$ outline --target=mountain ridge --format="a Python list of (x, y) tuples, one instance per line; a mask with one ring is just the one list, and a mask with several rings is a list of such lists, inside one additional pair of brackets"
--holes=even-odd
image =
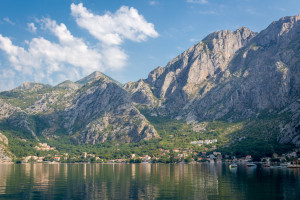
[[(37, 141), (66, 140), (76, 145), (81, 144), (88, 144), (95, 145), (107, 142), (118, 143), (133, 143), (157, 139), (163, 143), (172, 139), (178, 130), (184, 131), (184, 126), (192, 137), (210, 137), (214, 135), (223, 141), (218, 144), (220, 148), (225, 148), (229, 145), (247, 145), (246, 141), (257, 141), (300, 145), (300, 33), (300, 15), (289, 17), (284, 17), (274, 22), (257, 34), (244, 26), (234, 31), (225, 30), (212, 33), (173, 59), (164, 67), (160, 66), (151, 71), (146, 79), (141, 79), (135, 82), (129, 82), (123, 85), (102, 73), (97, 71), (75, 82), (67, 80), (55, 86), (37, 83), (25, 83), (10, 91), (0, 92), (0, 128), (5, 127), (7, 131), (17, 131), (21, 141), (22, 137)], [(189, 142), (189, 135), (185, 134), (185, 142)], [(171, 132), (166, 133), (165, 128)]]
[[(241, 28), (235, 31), (218, 31), (210, 34), (197, 44), (193, 46), (168, 63), (165, 67), (159, 67), (149, 73), (148, 78), (143, 80), (160, 103), (153, 105), (154, 99), (143, 102), (137, 102), (136, 99), (144, 99), (137, 94), (141, 94), (145, 98), (145, 92), (136, 88), (127, 89), (131, 94), (138, 106), (146, 105), (151, 115), (164, 116), (170, 116), (177, 119), (182, 119), (189, 123), (196, 123), (207, 120), (218, 120), (241, 121), (255, 118), (265, 110), (278, 113), (283, 109), (294, 103), (300, 97), (299, 70), (300, 60), (298, 55), (300, 28), (300, 15), (289, 17), (284, 17), (270, 25), (259, 33), (255, 33), (246, 28)], [(288, 133), (298, 139), (299, 132), (295, 130)], [(299, 139), (291, 140), (295, 144), (300, 144)], [(153, 95), (149, 94), (148, 99)], [(195, 59), (194, 58), (202, 58), (206, 59)]]
[[(118, 140), (121, 142), (125, 142), (145, 140), (158, 137), (155, 130), (138, 110), (134, 107), (128, 94), (117, 82), (99, 72), (95, 72), (85, 78), (77, 82), (66, 81), (54, 87), (48, 86), (46, 88), (40, 87), (38, 93), (30, 87), (0, 93), (0, 99), (3, 103), (0, 119), (4, 120), (13, 127), (27, 130), (37, 140), (44, 138), (48, 139), (57, 137), (57, 131), (64, 131), (67, 136), (68, 134), (75, 143), (96, 143), (103, 142), (107, 140)], [(37, 130), (38, 123), (44, 124), (42, 130)], [(35, 83), (34, 85), (43, 85)]]

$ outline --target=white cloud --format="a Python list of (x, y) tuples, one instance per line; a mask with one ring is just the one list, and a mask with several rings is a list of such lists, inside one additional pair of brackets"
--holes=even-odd
[(153, 6), (158, 5), (158, 2), (156, 1), (151, 1), (150, 0), (149, 5)]
[(146, 40), (150, 37), (154, 38), (159, 36), (152, 23), (147, 22), (143, 16), (139, 14), (137, 10), (131, 7), (123, 6), (114, 13), (107, 12), (103, 15), (96, 15), (84, 7), (82, 3), (77, 5), (73, 3), (71, 5), (71, 13), (79, 27), (85, 29), (93, 36), (98, 40), (102, 49), (103, 61), (108, 68), (109, 66), (111, 70), (118, 70), (122, 69), (125, 65), (128, 57), (124, 50), (121, 48), (121, 44), (126, 40), (130, 40), (136, 42), (141, 42)]
[(110, 71), (120, 71), (126, 64), (128, 57), (124, 50), (121, 48), (121, 44), (126, 40), (137, 42), (145, 41), (148, 37), (159, 37), (156, 31), (153, 24), (146, 21), (142, 15), (140, 15), (136, 9), (123, 6), (114, 13), (108, 12), (101, 16), (93, 14), (80, 4), (71, 4), (71, 13), (80, 27), (85, 29), (100, 42), (93, 47), (81, 38), (74, 37), (63, 22), (59, 24), (56, 21), (49, 18), (45, 18), (34, 21), (37, 23), (27, 23), (28, 30), (34, 33), (37, 31), (36, 24), (40, 25), (42, 30), (49, 32), (57, 38), (57, 42), (51, 41), (41, 36), (23, 42), (24, 46), (20, 46), (13, 43), (11, 39), (0, 34), (0, 48), (4, 53), (11, 67), (8, 72), (6, 68), (0, 67), (0, 83), (5, 82), (11, 83), (0, 88), (0, 90), (7, 89), (11, 89), (12, 85), (17, 86), (20, 82), (33, 81), (52, 84), (56, 84), (67, 79), (76, 80), (95, 71), (99, 71), (103, 72)]
[(103, 62), (107, 65), (105, 66), (111, 67), (112, 71), (119, 70), (124, 67), (125, 64), (128, 56), (126, 54), (122, 49), (117, 46), (105, 46), (102, 51), (103, 57)]
[(33, 33), (35, 33), (37, 29), (34, 23), (27, 23), (28, 30)]
[(159, 34), (156, 31), (153, 24), (146, 21), (142, 15), (140, 15), (136, 9), (131, 7), (123, 6), (118, 10), (114, 13), (107, 12), (103, 15), (95, 15), (84, 7), (82, 3), (76, 5), (72, 3), (71, 8), (71, 13), (75, 18), (78, 25), (83, 28), (88, 30), (90, 34), (99, 40), (107, 45), (119, 45), (126, 39), (138, 42), (145, 41), (149, 37), (158, 37)]
[(33, 76), (34, 81), (38, 81), (52, 83), (56, 83), (63, 80), (53, 80), (52, 75), (59, 74), (63, 74), (71, 79), (80, 77), (74, 77), (74, 74), (80, 75), (84, 74), (85, 75), (97, 70), (105, 71), (106, 70), (103, 66), (102, 55), (98, 50), (87, 46), (82, 39), (74, 37), (63, 23), (58, 25), (56, 21), (46, 18), (41, 20), (43, 28), (53, 33), (58, 39), (59, 43), (52, 42), (42, 37), (34, 38), (28, 42), (28, 48), (24, 48), (13, 44), (11, 40), (7, 37), (5, 37), (0, 34), (0, 48), (6, 53), (11, 64), (16, 72), (20, 73), (24, 76)]
[[(9, 69), (3, 69), (2, 71), (1, 69), (0, 76), (0, 91), (6, 90), (15, 87), (15, 83), (14, 79), (16, 74), (15, 73), (13, 70)], [(1, 65), (0, 68), (2, 68)]]
[(77, 5), (73, 3), (71, 5), (71, 13), (79, 27), (85, 29), (93, 36), (98, 40), (102, 48), (103, 60), (105, 64), (113, 70), (120, 69), (125, 66), (128, 57), (125, 52), (120, 46), (126, 40), (130, 40), (136, 42), (140, 42), (145, 41), (149, 37), (158, 37), (159, 35), (155, 29), (153, 24), (146, 21), (144, 17), (138, 13), (136, 9), (132, 7), (123, 6), (114, 13), (107, 12), (103, 15), (97, 15), (93, 13), (83, 6), (83, 4), (81, 3)]
[(188, 3), (203, 4), (207, 4), (209, 2), (206, 0), (187, 0)]
[(4, 20), (2, 21), (4, 21), (12, 25), (14, 25), (16, 24), (7, 17), (6, 17), (2, 19)]

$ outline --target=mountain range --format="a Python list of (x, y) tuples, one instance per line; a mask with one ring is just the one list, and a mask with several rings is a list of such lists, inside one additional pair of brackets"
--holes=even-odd
[(296, 145), (300, 145), (300, 15), (289, 17), (284, 17), (270, 24), (266, 29), (256, 33), (245, 27), (241, 27), (235, 31), (226, 30), (214, 32), (173, 59), (164, 67), (159, 66), (149, 73), (148, 78), (133, 82), (129, 82), (123, 85), (100, 72), (96, 72), (76, 82), (67, 80), (55, 86), (38, 83), (25, 83), (14, 89), (0, 93), (0, 154), (10, 154), (7, 148), (11, 140), (20, 140), (25, 141), (31, 138), (36, 141), (59, 140), (66, 137), (75, 145), (84, 144), (96, 144), (111, 141), (117, 141), (121, 143), (130, 143), (153, 139), (162, 139), (162, 132), (158, 129), (154, 119), (167, 119), (180, 121), (190, 126), (195, 133), (213, 134), (218, 128), (208, 126), (209, 123), (218, 122), (228, 124), (227, 129), (214, 135), (221, 138), (226, 137), (228, 141), (222, 145), (227, 147), (231, 145), (244, 145), (243, 141), (260, 139), (266, 142), (285, 143)]

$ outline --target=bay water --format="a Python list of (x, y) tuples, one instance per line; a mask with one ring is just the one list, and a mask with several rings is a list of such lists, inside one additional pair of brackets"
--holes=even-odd
[(220, 163), (208, 164), (210, 163), (186, 164), (151, 164), (147, 163), (135, 164), (91, 164), (87, 163), (81, 164), (49, 164), (37, 163), (35, 164), (0, 164), (0, 199), (113, 199), (220, 199), (252, 199), (256, 200), (263, 199), (288, 199), (286, 200), (300, 199), (300, 169), (277, 168), (265, 168), (259, 165), (256, 167), (248, 167), (243, 164), (239, 164), (237, 168), (230, 169), (229, 164)]

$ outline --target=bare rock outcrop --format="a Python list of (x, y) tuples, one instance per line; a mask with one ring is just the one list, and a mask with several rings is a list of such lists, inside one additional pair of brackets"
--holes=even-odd
[(12, 155), (7, 149), (8, 144), (8, 140), (6, 136), (1, 133), (0, 134), (0, 163), (8, 163), (12, 162)]
[(141, 140), (145, 140), (157, 137), (159, 136), (154, 128), (146, 119), (133, 105), (129, 95), (126, 91), (113, 82), (106, 79), (101, 78), (84, 86), (84, 91), (79, 93), (72, 101), (72, 105), (66, 108), (62, 116), (64, 120), (63, 123), (64, 128), (68, 130), (70, 135), (78, 142), (95, 143), (103, 142), (107, 140), (117, 140), (123, 142), (136, 142)]
[(54, 87), (36, 83), (26, 83), (19, 87), (13, 90), (0, 93), (0, 120), (7, 126), (14, 128), (23, 130), (24, 134), (39, 141), (39, 137), (54, 138), (59, 138), (56, 131), (62, 131), (69, 136), (72, 141), (78, 143), (89, 143), (93, 144), (103, 142), (109, 140), (123, 142), (136, 142), (153, 138), (159, 137), (155, 129), (146, 119), (133, 104), (129, 94), (123, 89), (121, 84), (107, 76), (99, 72), (95, 72), (75, 83), (66, 81)]
[[(151, 91), (148, 95), (152, 94), (162, 103), (148, 109), (154, 115), (161, 115), (184, 120), (188, 123), (195, 123), (208, 120), (242, 121), (256, 118), (263, 112), (272, 112), (280, 121), (283, 110), (296, 102), (300, 96), (300, 56), (299, 52), (300, 46), (300, 15), (282, 18), (270, 24), (267, 28), (259, 33), (255, 33), (247, 28), (243, 27), (235, 31), (220, 31), (210, 34), (199, 43), (193, 46), (169, 62), (166, 67), (159, 67), (152, 71), (144, 82), (148, 84)], [(291, 112), (289, 117), (278, 126), (280, 133), (277, 141), (288, 142), (299, 145), (299, 123), (298, 112)], [(140, 92), (138, 83), (129, 83), (136, 88), (130, 89), (134, 101), (139, 104), (145, 104), (147, 100), (143, 101), (145, 94)]]

